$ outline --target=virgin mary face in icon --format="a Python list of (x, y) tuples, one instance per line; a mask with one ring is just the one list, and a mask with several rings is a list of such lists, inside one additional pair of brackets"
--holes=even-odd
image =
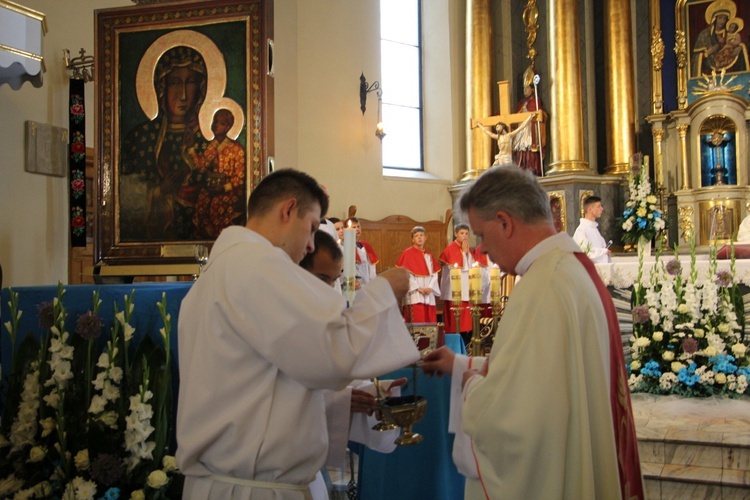
[(191, 117), (196, 115), (205, 98), (206, 92), (206, 66), (201, 54), (189, 47), (180, 46), (168, 50), (160, 59), (156, 67), (154, 77), (160, 108), (160, 112), (165, 114), (169, 123), (185, 123)]

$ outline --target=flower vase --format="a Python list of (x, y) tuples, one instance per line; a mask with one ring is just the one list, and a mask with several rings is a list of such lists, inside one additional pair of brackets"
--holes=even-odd
[(639, 259), (642, 255), (645, 259), (645, 257), (651, 257), (651, 241), (645, 237), (642, 236), (638, 238), (637, 244), (637, 248)]

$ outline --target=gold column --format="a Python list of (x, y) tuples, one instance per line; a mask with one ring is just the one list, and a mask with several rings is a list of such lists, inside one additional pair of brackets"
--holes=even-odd
[(551, 61), (549, 66), (553, 68), (551, 80), (551, 108), (550, 112), (551, 160), (548, 175), (576, 171), (589, 171), (588, 163), (584, 159), (583, 118), (579, 31), (578, 0), (550, 0), (549, 4)]
[(680, 145), (680, 160), (682, 176), (682, 183), (681, 190), (687, 190), (691, 188), (688, 163), (688, 155), (687, 132), (689, 125), (684, 123), (676, 125), (679, 133)]
[(606, 0), (604, 9), (605, 29), (605, 87), (606, 105), (609, 111), (606, 115), (606, 130), (608, 163), (606, 174), (626, 175), (629, 171), (629, 159), (635, 151), (635, 117), (632, 46), (630, 4), (629, 0)]
[(468, 125), (472, 117), (485, 117), (491, 115), (491, 32), (491, 25), (489, 0), (469, 0), (467, 4), (467, 49), (466, 60), (468, 65), (466, 78), (467, 104), (466, 130), (467, 136), (467, 169), (461, 180), (463, 181), (475, 179), (492, 164), (491, 154), (492, 140), (478, 128), (473, 130)]

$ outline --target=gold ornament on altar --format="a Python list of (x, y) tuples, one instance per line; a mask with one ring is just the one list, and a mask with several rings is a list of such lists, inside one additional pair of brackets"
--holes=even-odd
[(743, 88), (743, 84), (730, 85), (737, 77), (737, 75), (733, 75), (725, 80), (725, 70), (722, 69), (717, 79), (717, 74), (715, 70), (713, 70), (711, 75), (705, 74), (703, 76), (703, 80), (698, 82), (695, 89), (691, 93), (697, 96), (701, 96), (719, 92), (734, 92)]

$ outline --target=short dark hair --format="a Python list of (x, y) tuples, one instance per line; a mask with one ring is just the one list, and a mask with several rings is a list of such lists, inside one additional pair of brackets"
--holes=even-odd
[(492, 167), (486, 171), (476, 180), (472, 186), (463, 192), (460, 199), (460, 207), (463, 212), (468, 213), (469, 209), (473, 209), (475, 214), (484, 220), (491, 220), (498, 211), (503, 211), (517, 218), (526, 224), (552, 223), (552, 219), (548, 193), (541, 186), (535, 176), (529, 171), (520, 169), (514, 165)]
[(597, 196), (592, 195), (585, 198), (584, 197), (583, 203), (584, 209), (593, 204), (602, 201), (602, 198)]
[(325, 216), (329, 203), (328, 196), (313, 177), (303, 172), (293, 169), (280, 169), (264, 177), (258, 185), (252, 192), (249, 199), (247, 211), (248, 219), (265, 214), (278, 202), (288, 198), (295, 198), (299, 205), (299, 215), (303, 214), (310, 210), (315, 203), (320, 205), (321, 217)]
[(460, 230), (464, 229), (465, 230), (470, 231), (470, 227), (467, 223), (461, 222), (457, 224), (456, 224), (453, 231), (454, 235)]
[(331, 217), (327, 219), (334, 224), (342, 221), (339, 218), (335, 217)]
[(314, 239), (314, 243), (315, 247), (313, 252), (306, 254), (304, 258), (300, 261), (299, 265), (306, 270), (310, 270), (312, 267), (316, 256), (321, 253), (327, 253), (335, 260), (339, 260), (343, 259), (343, 254), (341, 248), (331, 235), (323, 231), (319, 230), (315, 232)]

